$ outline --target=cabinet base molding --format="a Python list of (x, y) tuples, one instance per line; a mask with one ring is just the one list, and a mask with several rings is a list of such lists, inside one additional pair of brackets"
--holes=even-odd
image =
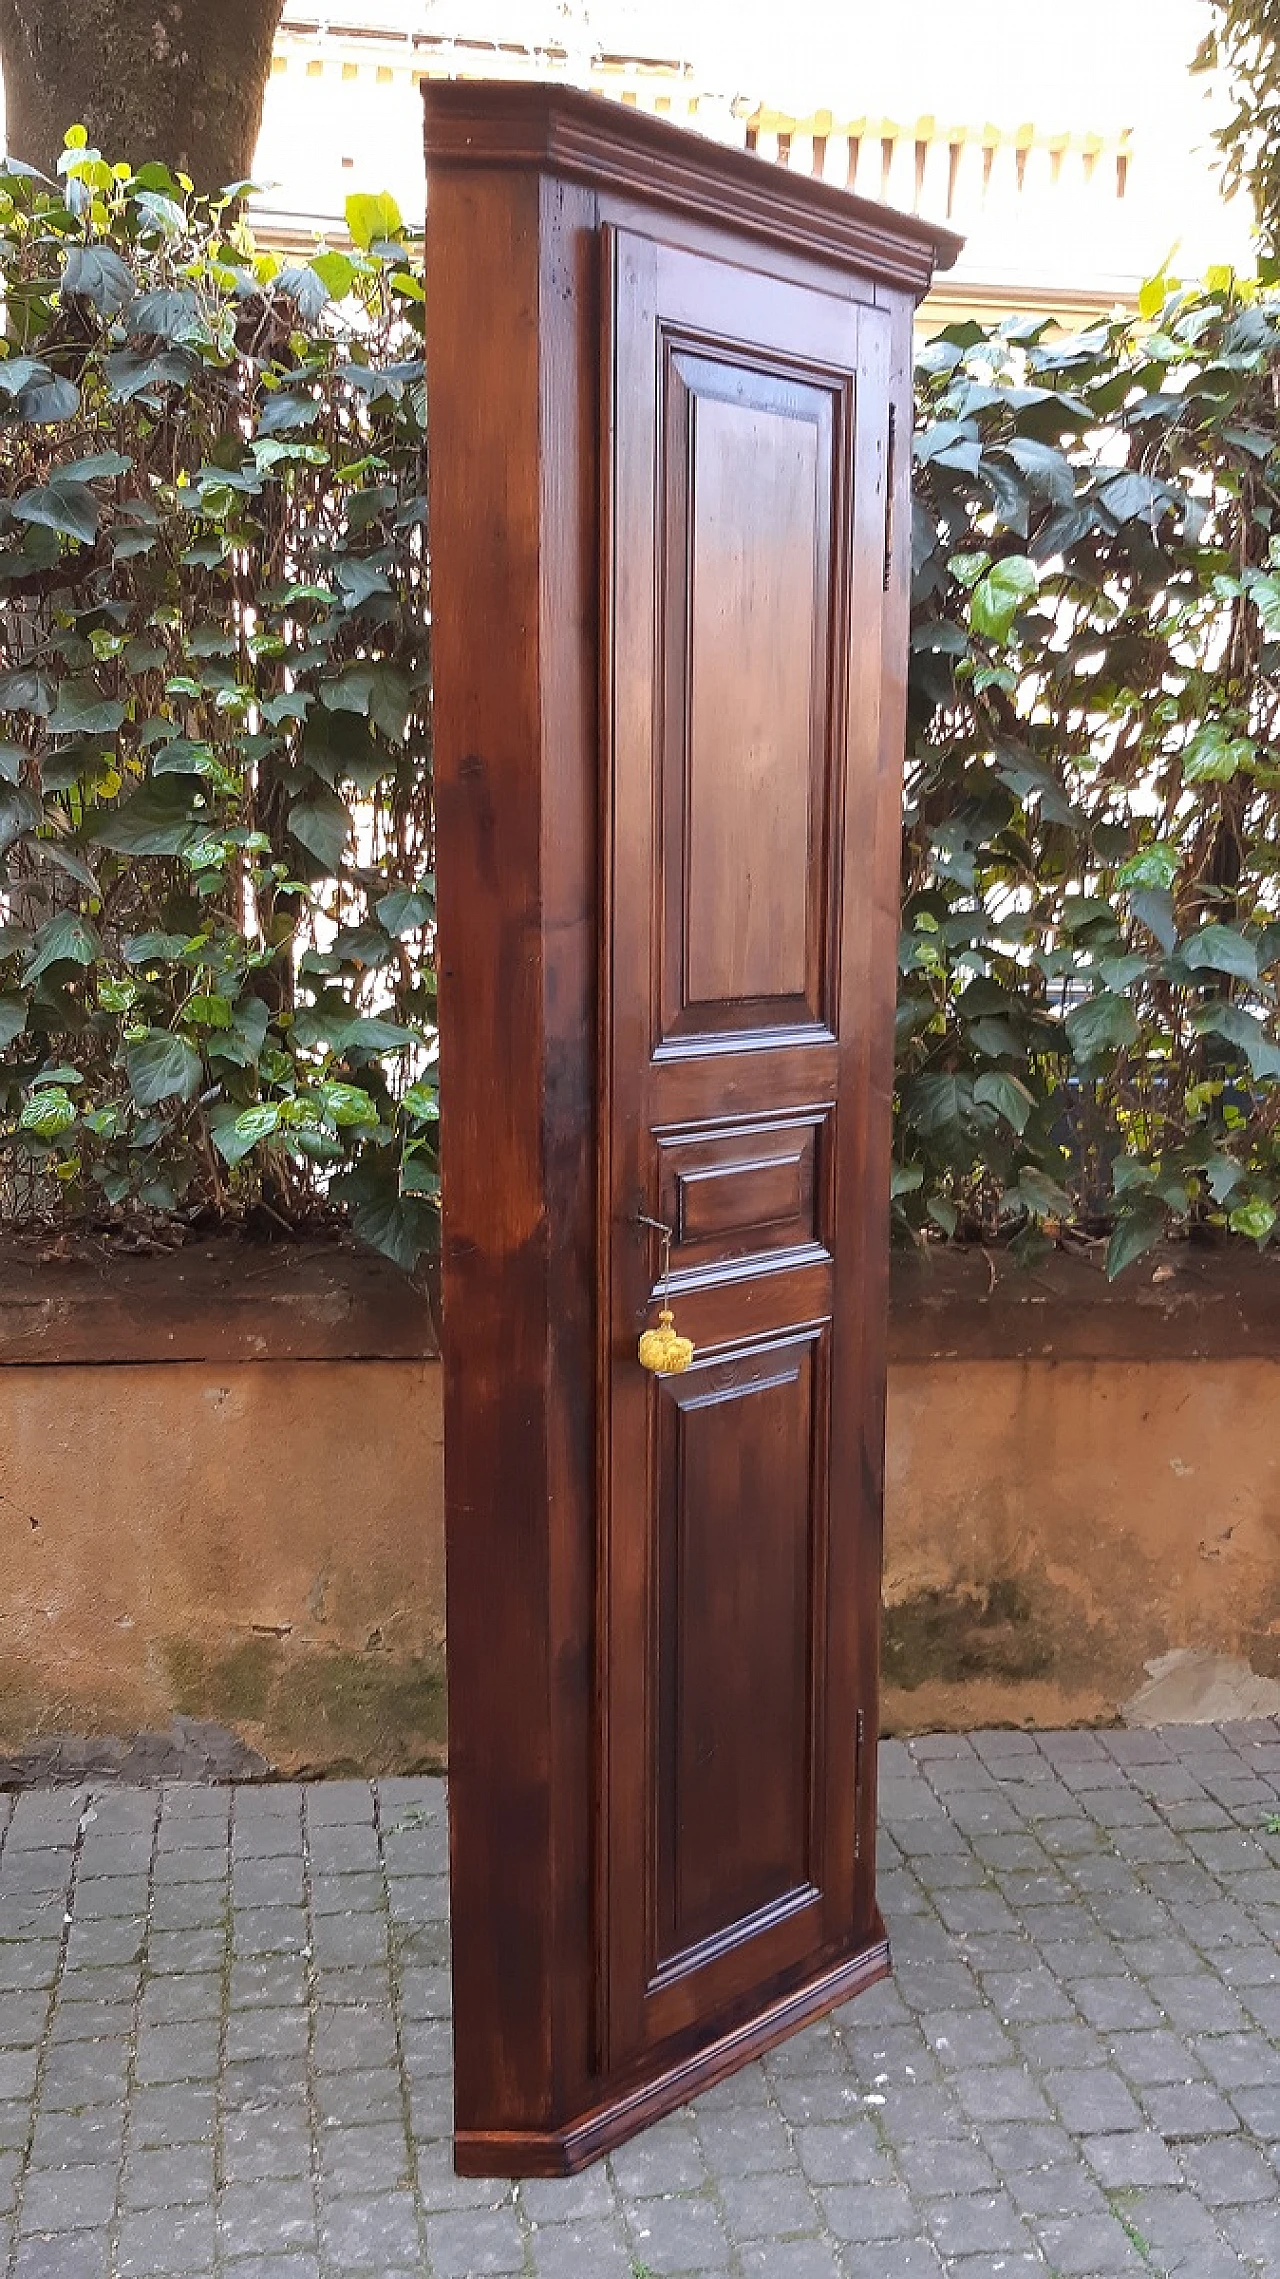
[(763, 2013), (638, 2087), (624, 2092), (563, 2129), (542, 2131), (461, 2131), (454, 2139), (455, 2171), (465, 2177), (559, 2177), (573, 2175), (633, 2137), (638, 2130), (670, 2113), (736, 2070), (889, 1974), (891, 1961), (888, 1938), (881, 1936), (872, 1944), (782, 1998)]

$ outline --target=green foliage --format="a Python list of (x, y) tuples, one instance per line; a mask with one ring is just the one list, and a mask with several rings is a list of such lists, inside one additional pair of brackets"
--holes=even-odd
[(920, 353), (894, 1215), (900, 1227), (1042, 1242), (1045, 1224), (1109, 1235), (1108, 1270), (1117, 1273), (1174, 1225), (1208, 1224), (1265, 1243), (1280, 1206), (1278, 987), (1280, 980), (1280, 422), (1280, 297), (1220, 278), (1196, 290), (1153, 279), (1138, 322), (1116, 321), (1065, 341), (1038, 323), (951, 327)]
[(1245, 186), (1252, 198), (1259, 241), (1273, 264), (1280, 259), (1280, 0), (1207, 0), (1213, 19), (1197, 52), (1192, 69), (1226, 73), (1230, 87), (1233, 110), (1213, 132), (1222, 158), (1223, 188), (1229, 196)]
[(228, 1219), (262, 1208), (294, 1225), (344, 1195), (364, 1233), (409, 1267), (435, 1237), (433, 816), (429, 783), (421, 268), (389, 197), (352, 199), (353, 250), (285, 264), (255, 248), (233, 194), (202, 200), (159, 164), (110, 166), (72, 129), (56, 186), (15, 163), (0, 170), (0, 598), (0, 1201), (84, 1215), (132, 1203)]

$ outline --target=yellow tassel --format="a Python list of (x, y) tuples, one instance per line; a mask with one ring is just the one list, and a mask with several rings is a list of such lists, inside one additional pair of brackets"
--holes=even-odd
[(641, 1366), (653, 1374), (680, 1373), (689, 1368), (694, 1352), (693, 1341), (675, 1332), (673, 1315), (669, 1309), (660, 1311), (658, 1328), (647, 1329), (639, 1339), (638, 1356)]

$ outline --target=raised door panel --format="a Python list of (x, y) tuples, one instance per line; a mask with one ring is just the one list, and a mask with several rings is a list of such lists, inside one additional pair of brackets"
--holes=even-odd
[[(860, 1665), (846, 1596), (863, 1572), (861, 1481), (832, 1475), (850, 1445), (832, 1390), (847, 1339), (858, 1231), (837, 1223), (855, 1104), (842, 1096), (849, 953), (846, 822), (850, 770), (876, 766), (883, 467), (874, 421), (859, 418), (860, 387), (884, 417), (874, 364), (879, 315), (822, 292), (620, 233), (606, 243), (606, 394), (613, 422), (605, 496), (607, 871), (604, 1236), (607, 1263), (601, 1561), (601, 2061), (619, 2070), (732, 2029), (851, 1949), (856, 1913), (859, 1706), (875, 1675)], [(698, 1351), (687, 1374), (657, 1381), (638, 1368), (635, 1339), (661, 1296), (662, 1243), (646, 1218), (671, 1229), (669, 1292)]]
[(842, 391), (749, 363), (723, 349), (697, 352), (674, 336), (667, 341), (664, 372), (664, 509), (660, 568), (665, 690), (662, 872), (666, 898), (662, 934), (664, 1042), (825, 1018), (826, 940), (833, 523), (840, 509), (834, 449)]
[(774, 1342), (743, 1357), (713, 1359), (659, 1385), (658, 1551), (654, 1649), (659, 1680), (655, 1949), (649, 1961), (654, 1984), (708, 1958), (739, 1925), (809, 1897), (815, 1846), (812, 1640), (824, 1561), (813, 1528), (824, 1502), (813, 1468), (821, 1463), (817, 1337)]

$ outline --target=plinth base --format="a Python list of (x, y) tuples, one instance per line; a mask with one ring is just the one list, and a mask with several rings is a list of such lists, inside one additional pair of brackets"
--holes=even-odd
[(544, 2131), (458, 2131), (454, 2141), (454, 2170), (463, 2177), (568, 2177), (584, 2168), (776, 2044), (887, 1975), (891, 1966), (889, 1939), (880, 1936), (872, 1945), (786, 1996), (753, 2019), (640, 2086), (626, 2091), (561, 2129)]

